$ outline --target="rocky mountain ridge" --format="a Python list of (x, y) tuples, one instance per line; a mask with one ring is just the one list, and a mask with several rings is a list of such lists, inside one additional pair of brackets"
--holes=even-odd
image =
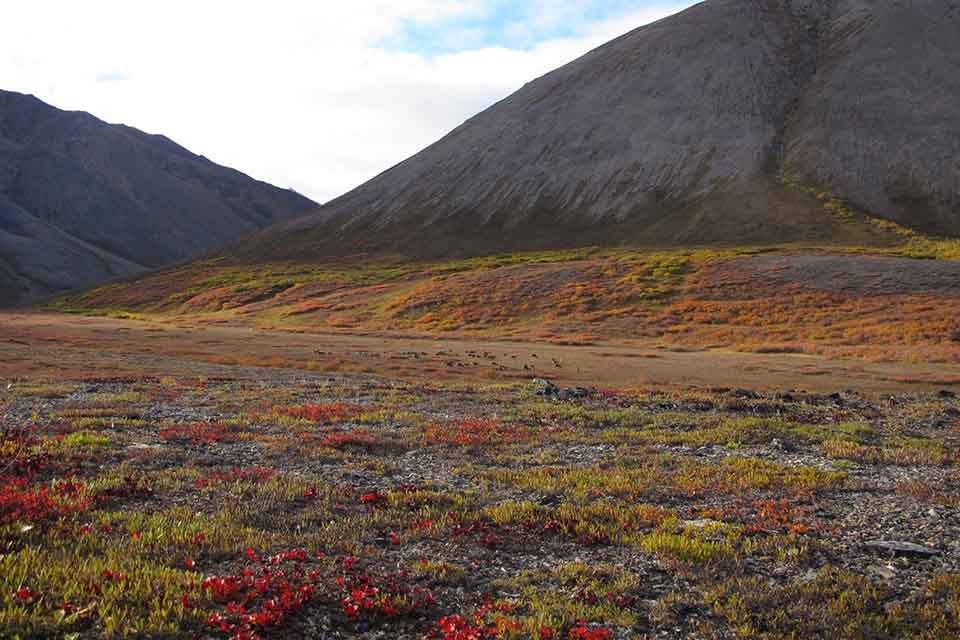
[(194, 154), (162, 136), (147, 134), (127, 126), (107, 124), (87, 113), (61, 111), (31, 96), (0, 90), (0, 304), (16, 304), (61, 291), (87, 286), (187, 259), (222, 247), (244, 235), (305, 212), (317, 204), (294, 192), (263, 183)]

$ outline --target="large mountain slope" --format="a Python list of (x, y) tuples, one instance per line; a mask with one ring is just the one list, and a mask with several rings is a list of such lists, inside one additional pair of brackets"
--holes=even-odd
[(240, 251), (244, 258), (308, 257), (367, 250), (415, 255), (441, 255), (594, 243), (667, 244), (841, 239), (849, 231), (796, 184), (831, 192), (873, 214), (936, 233), (960, 233), (960, 2), (952, 0), (707, 0), (681, 13), (636, 30), (535, 81), (462, 125), (437, 143), (301, 220), (259, 236)]
[(60, 111), (28, 95), (0, 91), (0, 304), (17, 303), (62, 290), (92, 285), (108, 279), (175, 262), (224, 245), (243, 235), (305, 212), (316, 204), (292, 191), (280, 189), (199, 157), (162, 136), (150, 135), (129, 127), (107, 124), (86, 113)]

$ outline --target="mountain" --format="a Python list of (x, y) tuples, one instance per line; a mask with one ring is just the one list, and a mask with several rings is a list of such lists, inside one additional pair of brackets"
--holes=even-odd
[(820, 192), (876, 216), (935, 234), (960, 234), (960, 3), (954, 0), (708, 0), (671, 17), (640, 28), (535, 81), (460, 126), (437, 143), (309, 215), (258, 236), (238, 251), (240, 259), (310, 258), (360, 252), (397, 253), (410, 256), (468, 255), (497, 251), (597, 244), (678, 245), (712, 243), (747, 244), (791, 241), (866, 241), (810, 194)]
[(317, 207), (314, 202), (291, 191), (277, 188), (216, 164), (181, 147), (163, 136), (151, 135), (126, 126), (106, 124), (88, 113), (60, 111), (29, 95), (0, 91), (0, 305), (17, 304), (56, 292), (90, 285), (180, 261), (226, 245), (242, 236)]

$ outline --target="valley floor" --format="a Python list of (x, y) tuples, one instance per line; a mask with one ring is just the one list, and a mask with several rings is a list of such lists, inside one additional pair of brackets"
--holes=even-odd
[(787, 354), (676, 350), (638, 341), (575, 346), (515, 341), (259, 331), (248, 326), (79, 317), (45, 313), (6, 313), (0, 321), (0, 637), (411, 638), (943, 638), (960, 636), (960, 404), (952, 392), (960, 373), (953, 364), (887, 363)]
[(372, 374), (411, 381), (425, 380), (459, 383), (527, 381), (540, 376), (566, 385), (623, 388), (642, 386), (722, 386), (830, 392), (846, 388), (870, 392), (924, 391), (954, 388), (960, 391), (960, 365), (949, 362), (878, 361), (791, 353), (753, 353), (719, 348), (667, 346), (652, 340), (625, 340), (573, 345), (531, 340), (409, 335), (385, 332), (317, 333), (265, 330), (238, 321), (190, 322), (180, 319), (127, 320), (43, 312), (0, 312), (0, 376), (4, 379), (68, 378), (72, 379), (151, 376), (234, 376), (237, 369), (269, 373), (270, 369), (315, 373)]

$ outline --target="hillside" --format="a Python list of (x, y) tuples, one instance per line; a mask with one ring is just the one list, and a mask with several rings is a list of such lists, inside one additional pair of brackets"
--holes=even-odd
[(956, 3), (933, 0), (914, 2), (709, 0), (670, 18), (636, 30), (545, 76), (464, 124), (436, 144), (319, 210), (246, 239), (223, 256), (56, 300), (49, 308), (79, 313), (191, 320), (305, 331), (527, 340), (580, 344), (631, 342), (683, 349), (712, 349), (919, 362), (960, 362), (959, 240), (944, 237), (960, 231), (957, 164), (960, 136), (960, 86), (953, 72), (960, 55)]
[(960, 10), (954, 0), (920, 0), (908, 3), (871, 0), (707, 0), (681, 13), (636, 30), (535, 81), (457, 128), (437, 143), (304, 218), (254, 239), (237, 254), (243, 260), (308, 259), (366, 251), (422, 257), (477, 255), (491, 252), (596, 245), (758, 244), (785, 241), (875, 243), (870, 232), (836, 222), (810, 194), (829, 193), (870, 214), (938, 235), (960, 233), (960, 177), (956, 162), (960, 148), (960, 37)]
[(56, 292), (94, 285), (109, 279), (167, 265), (220, 247), (244, 235), (304, 212), (316, 204), (291, 191), (273, 187), (191, 153), (163, 136), (150, 135), (126, 126), (107, 124), (87, 113), (61, 111), (27, 95), (0, 91), (0, 305), (21, 303)]

